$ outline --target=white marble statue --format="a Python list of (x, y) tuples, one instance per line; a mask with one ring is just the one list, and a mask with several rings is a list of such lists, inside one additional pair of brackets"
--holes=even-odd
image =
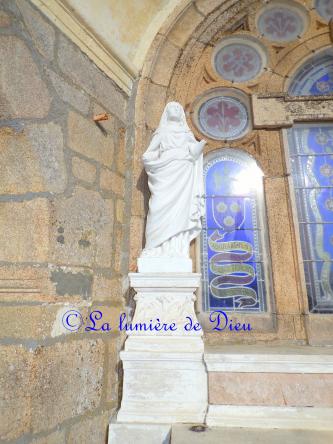
[(159, 126), (155, 132), (149, 146), (143, 156), (143, 161), (148, 177), (149, 188), (151, 193), (146, 228), (146, 245), (140, 257), (179, 258), (189, 258), (189, 247), (191, 240), (197, 237), (201, 230), (201, 219), (204, 207), (203, 194), (203, 149), (206, 142), (204, 140), (197, 142), (186, 121), (185, 113), (182, 106), (176, 102), (169, 102), (165, 108)]

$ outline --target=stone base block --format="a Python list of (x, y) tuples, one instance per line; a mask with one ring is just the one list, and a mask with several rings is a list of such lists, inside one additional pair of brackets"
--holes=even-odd
[(170, 444), (171, 427), (170, 425), (154, 424), (138, 424), (116, 423), (111, 423), (109, 426), (109, 433), (108, 444)]
[(165, 257), (142, 257), (138, 259), (138, 272), (141, 273), (192, 273), (192, 260), (188, 258), (174, 257), (167, 258)]
[(122, 422), (151, 423), (203, 422), (207, 407), (207, 377), (201, 353), (174, 353), (128, 352), (120, 352), (124, 370), (123, 398), (120, 410), (116, 420)]

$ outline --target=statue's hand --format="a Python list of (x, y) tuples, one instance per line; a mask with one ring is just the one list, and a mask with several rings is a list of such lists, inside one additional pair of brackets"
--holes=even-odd
[(154, 151), (149, 151), (151, 152), (146, 152), (144, 155), (143, 153), (142, 160), (145, 165), (146, 160), (147, 161), (155, 160), (159, 157), (159, 153)]
[(191, 155), (193, 156), (194, 160), (197, 160), (202, 153), (203, 151), (204, 145), (205, 147), (206, 142), (205, 140), (201, 140), (201, 141), (194, 144), (191, 144), (189, 150)]
[(207, 143), (206, 140), (202, 139), (199, 143), (199, 144), (201, 151), (202, 154), (204, 147), (206, 144)]

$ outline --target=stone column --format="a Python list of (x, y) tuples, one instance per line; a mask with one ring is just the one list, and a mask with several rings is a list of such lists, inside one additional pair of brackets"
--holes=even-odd
[(124, 350), (120, 355), (123, 365), (124, 376), (123, 385), (123, 395), (120, 410), (117, 417), (118, 432), (120, 423), (133, 423), (132, 430), (136, 433), (134, 423), (159, 424), (171, 425), (173, 423), (203, 423), (208, 405), (207, 390), (207, 376), (203, 359), (204, 346), (202, 337), (203, 333), (194, 311), (195, 291), (199, 287), (200, 275), (193, 273), (130, 273), (130, 285), (136, 290), (136, 310), (131, 322), (132, 327), (153, 326), (165, 324), (169, 327), (173, 324), (174, 331), (144, 331), (140, 329), (129, 331)]
[[(120, 356), (123, 363), (124, 374), (123, 397), (121, 407), (117, 417), (118, 421), (165, 423), (186, 422), (203, 422), (207, 406), (207, 380), (203, 357), (203, 334), (194, 311), (195, 291), (199, 284), (200, 275), (191, 273), (133, 273), (129, 275), (131, 286), (136, 290), (136, 310), (132, 322), (133, 326), (143, 323), (147, 326), (160, 324), (173, 325), (178, 329), (174, 331), (129, 331), (124, 350)], [(199, 328), (187, 331), (191, 326)]]

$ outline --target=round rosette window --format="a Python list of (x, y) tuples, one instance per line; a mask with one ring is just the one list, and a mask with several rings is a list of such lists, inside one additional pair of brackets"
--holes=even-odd
[(238, 83), (252, 80), (260, 75), (267, 63), (267, 58), (266, 51), (262, 45), (255, 39), (249, 36), (232, 36), (224, 39), (217, 45), (213, 53), (213, 66), (218, 75), (222, 77), (223, 79)]
[(292, 1), (286, 2), (272, 2), (260, 11), (257, 20), (257, 27), (261, 35), (262, 35), (271, 41), (280, 42), (290, 42), (295, 40), (303, 34), (307, 30), (309, 23), (309, 17), (305, 8), (299, 4)]
[(195, 123), (200, 132), (213, 139), (218, 140), (231, 140), (240, 138), (248, 132), (250, 125), (248, 99), (246, 95), (240, 92), (234, 92), (230, 89), (219, 89), (206, 95), (196, 102), (194, 116)]
[(324, 20), (328, 21), (333, 18), (333, 0), (316, 0), (315, 3), (315, 7), (317, 12)]

